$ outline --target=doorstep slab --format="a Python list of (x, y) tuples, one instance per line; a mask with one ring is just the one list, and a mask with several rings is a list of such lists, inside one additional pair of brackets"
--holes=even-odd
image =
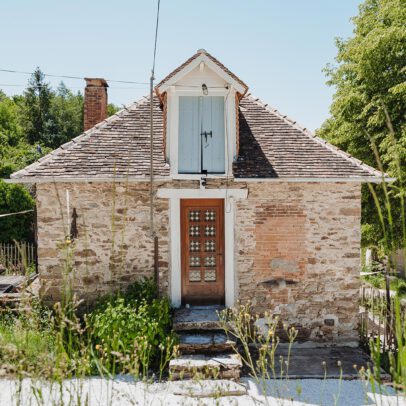
[(230, 340), (225, 333), (195, 333), (181, 332), (179, 335), (179, 349), (180, 353), (185, 354), (189, 354), (205, 352), (207, 353), (231, 351), (236, 346), (236, 341)]
[(173, 321), (173, 327), (175, 331), (198, 330), (217, 330), (221, 329), (219, 319), (218, 313), (226, 308), (223, 306), (192, 306), (188, 308), (183, 308), (175, 310)]
[(213, 397), (217, 398), (227, 396), (242, 396), (247, 394), (247, 390), (246, 385), (229, 380), (222, 379), (218, 380), (202, 380), (197, 382), (193, 381), (172, 382), (173, 394), (183, 396), (199, 398)]
[(170, 361), (169, 368), (171, 375), (173, 379), (187, 379), (199, 377), (200, 378), (233, 379), (239, 379), (242, 364), (241, 357), (237, 354), (219, 354), (215, 356), (211, 356), (203, 354), (193, 354), (191, 355), (183, 355), (176, 359)]

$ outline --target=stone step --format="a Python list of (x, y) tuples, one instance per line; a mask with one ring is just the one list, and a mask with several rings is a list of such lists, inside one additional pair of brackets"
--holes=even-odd
[(224, 306), (219, 306), (195, 306), (187, 308), (182, 308), (175, 310), (173, 321), (173, 327), (175, 331), (182, 331), (193, 330), (198, 331), (217, 330), (221, 329), (218, 313), (224, 310)]
[(241, 357), (237, 354), (219, 354), (215, 356), (210, 356), (202, 354), (194, 354), (192, 355), (183, 355), (176, 359), (170, 361), (169, 366), (170, 375), (173, 380), (190, 379), (225, 379), (238, 380), (240, 376), (240, 371), (242, 367)]
[(236, 342), (230, 339), (223, 333), (189, 333), (183, 332), (179, 334), (179, 350), (181, 354), (205, 353), (233, 351), (233, 346), (236, 346)]
[[(194, 398), (216, 398), (234, 396), (242, 396), (247, 395), (247, 389), (244, 384), (235, 382), (230, 380), (200, 380), (198, 381), (190, 380), (171, 382), (170, 387), (170, 393), (177, 395)], [(213, 402), (213, 404), (218, 404), (217, 402)], [(206, 405), (206, 402), (202, 403)]]

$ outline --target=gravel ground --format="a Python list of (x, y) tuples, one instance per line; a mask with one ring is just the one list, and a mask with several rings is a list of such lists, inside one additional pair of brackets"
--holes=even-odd
[[(196, 383), (189, 381), (150, 384), (136, 383), (129, 377), (119, 376), (112, 380), (98, 378), (64, 381), (62, 386), (55, 384), (51, 386), (44, 382), (25, 380), (19, 385), (16, 381), (4, 379), (0, 381), (0, 406), (71, 405), (101, 406), (162, 405), (259, 405), (263, 404), (283, 406), (288, 405), (322, 405), (326, 406), (333, 405), (355, 406), (370, 405), (381, 405), (406, 406), (406, 401), (405, 395), (396, 395), (395, 391), (388, 387), (384, 387), (379, 390), (379, 394), (374, 395), (370, 386), (360, 380), (342, 381), (335, 379), (320, 380), (316, 379), (296, 380), (269, 380), (266, 384), (266, 400), (253, 380), (246, 378), (241, 380), (241, 385), (228, 381), (203, 381)], [(228, 393), (244, 393), (237, 396), (219, 396), (219, 392)], [(216, 397), (206, 397), (210, 393)]]

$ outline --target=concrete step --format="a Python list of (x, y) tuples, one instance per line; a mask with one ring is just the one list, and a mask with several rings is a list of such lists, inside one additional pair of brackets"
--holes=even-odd
[(192, 355), (183, 355), (176, 359), (170, 361), (169, 366), (170, 375), (173, 380), (190, 379), (225, 379), (238, 380), (240, 376), (240, 371), (242, 367), (241, 357), (237, 354), (219, 354), (215, 356), (210, 356), (202, 354), (194, 354)]
[(236, 346), (236, 342), (230, 339), (223, 333), (218, 333), (214, 332), (210, 333), (193, 333), (181, 332), (179, 335), (179, 350), (181, 354), (206, 353), (233, 351), (233, 346)]
[(173, 321), (173, 327), (175, 331), (187, 331), (193, 330), (198, 331), (217, 330), (221, 329), (219, 321), (218, 313), (224, 310), (224, 306), (219, 306), (194, 306), (187, 308), (182, 308), (175, 310)]

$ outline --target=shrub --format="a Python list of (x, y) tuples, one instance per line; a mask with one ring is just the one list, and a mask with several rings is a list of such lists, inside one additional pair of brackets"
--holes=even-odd
[(148, 279), (130, 286), (124, 295), (118, 294), (110, 297), (104, 301), (91, 313), (86, 318), (86, 323), (89, 333), (90, 340), (103, 368), (112, 373), (121, 372), (132, 372), (137, 375), (147, 376), (149, 367), (165, 365), (171, 356), (175, 341), (174, 335), (170, 332), (171, 322), (170, 304), (168, 300), (156, 298), (156, 288), (152, 281)]

